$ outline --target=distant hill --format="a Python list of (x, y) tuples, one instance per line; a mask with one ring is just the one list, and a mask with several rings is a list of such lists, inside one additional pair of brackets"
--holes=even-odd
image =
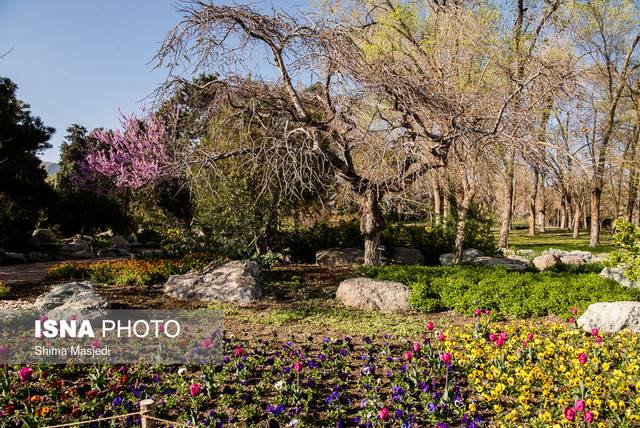
[(53, 162), (49, 162), (43, 161), (42, 164), (46, 171), (49, 176), (53, 175), (59, 172), (60, 170), (60, 165), (57, 163)]

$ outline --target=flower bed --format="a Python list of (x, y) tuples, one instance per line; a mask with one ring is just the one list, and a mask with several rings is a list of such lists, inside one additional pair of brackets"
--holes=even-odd
[(201, 425), (222, 426), (254, 426), (270, 421), (270, 426), (529, 426), (533, 427), (594, 425), (611, 427), (634, 426), (640, 422), (640, 340), (636, 334), (624, 333), (607, 336), (595, 331), (586, 335), (572, 323), (539, 325), (530, 322), (494, 323), (482, 312), (478, 312), (476, 324), (443, 330), (429, 322), (421, 336), (410, 340), (390, 337), (325, 339), (268, 337), (248, 340), (231, 336), (225, 339), (225, 356), (222, 364), (210, 367), (80, 367), (37, 367), (30, 371), (23, 367), (6, 368), (0, 379), (0, 425), (20, 426), (22, 419), (33, 425), (135, 412), (140, 399), (153, 398), (157, 401), (156, 414), (167, 419)]

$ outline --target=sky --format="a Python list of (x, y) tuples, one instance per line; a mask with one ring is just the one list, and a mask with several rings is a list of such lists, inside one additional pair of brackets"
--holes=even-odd
[[(54, 162), (59, 161), (59, 148), (68, 127), (75, 122), (91, 130), (97, 127), (118, 128), (120, 111), (126, 114), (140, 112), (152, 93), (166, 77), (166, 70), (154, 69), (153, 57), (165, 35), (181, 19), (174, 0), (0, 0), (0, 55), (8, 52), (0, 61), (0, 76), (8, 77), (18, 85), (17, 97), (31, 105), (32, 114), (41, 117), (46, 125), (56, 128), (56, 132), (50, 141), (54, 147), (41, 154), (42, 160)], [(292, 11), (306, 7), (306, 0), (273, 0), (278, 7)], [(264, 8), (272, 8), (271, 2), (253, 0), (251, 4)]]

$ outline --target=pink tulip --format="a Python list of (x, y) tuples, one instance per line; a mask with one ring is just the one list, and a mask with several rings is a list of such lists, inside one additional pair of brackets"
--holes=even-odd
[(602, 342), (602, 338), (600, 336), (596, 336), (595, 340), (597, 344), (601, 344)]
[(198, 395), (201, 391), (201, 386), (198, 384), (195, 383), (190, 386), (189, 392), (192, 398)]
[(444, 353), (440, 355), (440, 357), (441, 361), (446, 364), (450, 364), (452, 360), (452, 354), (450, 353)]
[(235, 348), (235, 355), (236, 357), (240, 357), (243, 353), (244, 349), (240, 346), (239, 346)]
[(576, 307), (572, 307), (571, 309), (571, 313), (575, 316), (577, 313), (577, 309)]
[(597, 328), (592, 328), (591, 332), (592, 336), (598, 336), (599, 334), (599, 329)]
[(101, 342), (98, 340), (94, 340), (90, 343), (90, 347), (95, 350), (96, 349), (101, 347)]
[(567, 319), (567, 323), (572, 324), (576, 321), (575, 320), (573, 317), (568, 317)]
[(508, 337), (506, 332), (502, 332), (499, 334), (499, 338), (503, 340), (503, 341), (507, 339), (507, 337)]
[(502, 347), (505, 341), (504, 339), (500, 338), (498, 338), (495, 343), (497, 347)]
[(208, 350), (212, 348), (214, 343), (212, 339), (210, 338), (204, 338), (202, 342), (202, 347), (206, 350)]
[(584, 411), (585, 407), (585, 401), (583, 400), (576, 400), (575, 405), (575, 409), (580, 412)]
[(578, 360), (582, 366), (583, 365), (587, 362), (587, 360), (588, 358), (586, 353), (582, 353), (578, 356)]
[(474, 315), (476, 316), (480, 316), (482, 312), (480, 308), (476, 308), (474, 311)]
[(380, 409), (378, 413), (378, 418), (382, 420), (386, 420), (389, 417), (390, 413), (389, 409), (385, 407), (384, 407)]
[(6, 352), (7, 352), (8, 348), (8, 347), (4, 345), (0, 345), (0, 354), (2, 354)]
[(301, 362), (297, 361), (295, 361), (293, 366), (296, 373), (300, 373), (302, 371), (303, 365)]
[(591, 411), (586, 411), (584, 414), (584, 420), (586, 424), (590, 424), (594, 421), (595, 417), (594, 413)]
[(410, 351), (406, 351), (408, 352), (405, 352), (404, 356), (405, 360), (409, 361), (410, 360), (412, 359), (412, 352)]
[(529, 333), (527, 337), (527, 341), (532, 341), (534, 339), (534, 335), (533, 333)]
[(489, 336), (489, 340), (492, 342), (495, 342), (497, 340), (497, 336), (493, 333), (492, 332)]
[(442, 333), (439, 333), (437, 337), (438, 340), (442, 342), (446, 340), (446, 336)]
[(575, 418), (576, 414), (576, 410), (573, 408), (569, 407), (564, 409), (564, 416), (567, 421), (572, 422)]
[(18, 376), (21, 382), (25, 382), (31, 380), (32, 380), (33, 375), (33, 371), (34, 370), (29, 367), (23, 367), (18, 371)]
[(485, 311), (485, 313), (488, 317), (491, 313), (491, 311), (488, 307)]
[(432, 322), (428, 322), (426, 325), (426, 329), (430, 331), (432, 331), (434, 328), (434, 324)]
[(412, 347), (413, 351), (417, 353), (420, 352), (422, 346), (420, 342), (416, 341), (414, 341)]
[(527, 342), (526, 340), (522, 340), (521, 343), (522, 347), (525, 348), (527, 347)]

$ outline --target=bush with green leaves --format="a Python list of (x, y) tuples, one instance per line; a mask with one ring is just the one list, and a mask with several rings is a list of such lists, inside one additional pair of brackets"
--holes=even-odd
[(377, 266), (373, 267), (362, 267), (356, 274), (378, 279), (402, 282), (412, 289), (410, 303), (414, 309), (427, 312), (453, 309), (460, 313), (469, 313), (476, 307), (490, 308), (503, 314), (520, 318), (535, 316), (558, 315), (565, 316), (573, 306), (583, 311), (592, 303), (603, 301), (640, 300), (640, 290), (624, 288), (615, 282), (602, 277), (595, 273), (586, 273), (574, 274), (559, 272), (513, 272), (498, 268), (484, 268), (469, 266), (437, 266), (432, 267), (410, 266)]
[(615, 232), (612, 241), (616, 249), (611, 253), (607, 264), (613, 267), (621, 265), (625, 268), (625, 276), (629, 279), (633, 281), (640, 279), (640, 227), (621, 219), (615, 220)]

